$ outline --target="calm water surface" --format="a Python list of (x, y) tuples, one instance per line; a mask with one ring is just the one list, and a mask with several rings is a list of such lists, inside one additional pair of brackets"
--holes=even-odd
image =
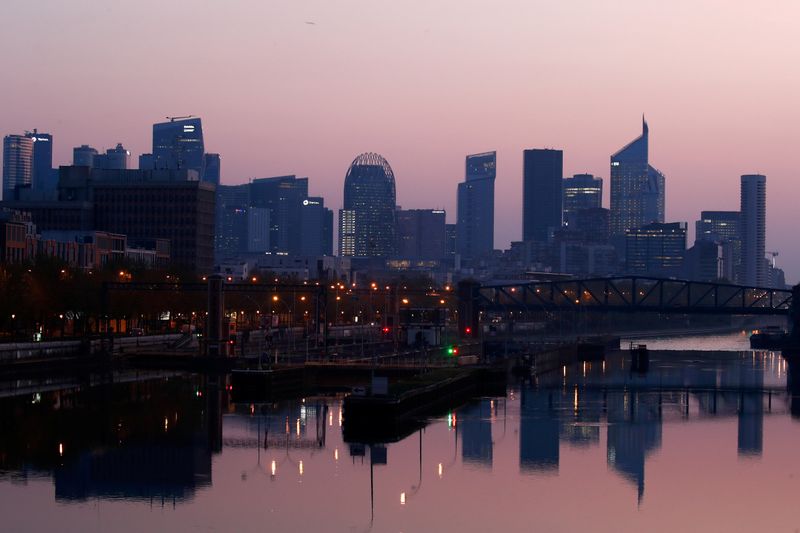
[[(792, 415), (800, 410), (787, 386), (787, 367), (779, 355), (767, 352), (677, 352), (653, 355), (647, 374), (630, 373), (629, 361), (621, 355), (599, 362), (575, 365), (531, 382), (511, 384), (505, 397), (479, 399), (410, 428), (396, 443), (345, 443), (342, 430), (347, 423), (339, 398), (324, 397), (268, 404), (234, 403), (225, 381), (198, 376), (118, 374), (111, 385), (96, 377), (79, 383), (3, 384), (0, 390), (0, 531), (478, 531), (797, 531), (800, 526), (800, 420)], [(646, 340), (653, 348), (746, 350), (746, 338), (731, 336)]]

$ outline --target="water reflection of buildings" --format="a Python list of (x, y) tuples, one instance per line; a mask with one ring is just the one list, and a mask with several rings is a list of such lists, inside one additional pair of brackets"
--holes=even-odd
[(462, 440), (462, 459), (464, 463), (491, 467), (493, 456), (492, 427), (492, 418), (493, 400), (483, 399), (471, 403), (458, 411), (458, 420), (460, 425)]
[(211, 455), (220, 450), (222, 430), (221, 414), (226, 396), (223, 383), (207, 379), (185, 380), (148, 379), (119, 383), (116, 375), (106, 382), (54, 391), (33, 392), (22, 396), (4, 398), (0, 403), (0, 466), (8, 477), (16, 478), (30, 474), (53, 477), (56, 500), (67, 501), (100, 498), (176, 501), (193, 497), (197, 489), (211, 484)]
[(525, 471), (552, 471), (558, 469), (559, 461), (559, 420), (556, 405), (559, 400), (560, 391), (523, 388), (521, 392), (520, 409), (520, 470)]
[(666, 414), (669, 420), (681, 421), (696, 417), (737, 417), (738, 433), (737, 449), (740, 457), (760, 456), (762, 452), (764, 415), (781, 396), (781, 373), (786, 366), (765, 353), (743, 357), (728, 354), (701, 361), (673, 359), (652, 359), (649, 372), (642, 374), (632, 372), (625, 358), (608, 360), (605, 364), (573, 367), (539, 378), (535, 385), (521, 388), (519, 454), (520, 471), (525, 472), (557, 471), (560, 458), (559, 444), (582, 447), (600, 444), (601, 427), (606, 426), (606, 460), (611, 469), (635, 485), (640, 502), (644, 494), (646, 460), (661, 447), (663, 421)]
[(607, 463), (622, 475), (636, 484), (640, 502), (644, 494), (645, 460), (650, 453), (660, 447), (662, 434), (661, 417), (661, 397), (639, 392), (611, 391), (606, 398), (608, 427), (607, 434)]

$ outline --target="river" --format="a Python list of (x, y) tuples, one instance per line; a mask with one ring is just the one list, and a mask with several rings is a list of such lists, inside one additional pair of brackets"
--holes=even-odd
[(477, 399), (430, 420), (422, 420), (396, 443), (345, 443), (342, 426), (347, 424), (340, 396), (311, 397), (268, 404), (237, 402), (226, 381), (200, 376), (132, 373), (52, 383), (6, 383), (0, 392), (0, 531), (340, 531), (345, 532), (632, 531), (797, 531), (800, 526), (800, 465), (795, 456), (800, 437), (797, 402), (786, 388), (786, 364), (777, 353), (748, 351), (746, 335), (636, 339), (655, 350), (646, 373), (632, 372), (626, 352), (608, 356), (604, 362), (580, 363), (534, 379), (510, 383), (506, 396)]

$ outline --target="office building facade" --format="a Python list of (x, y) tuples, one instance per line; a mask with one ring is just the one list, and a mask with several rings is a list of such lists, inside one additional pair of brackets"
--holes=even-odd
[(38, 189), (54, 189), (53, 169), (52, 167), (53, 139), (51, 134), (38, 132), (35, 128), (32, 132), (26, 132), (25, 136), (31, 139), (32, 143), (32, 187)]
[(332, 255), (333, 249), (333, 212), (324, 206), (324, 199), (320, 197), (306, 197), (300, 203), (301, 225), (299, 249), (299, 255), (307, 257), (315, 256)]
[(94, 207), (94, 229), (128, 235), (128, 240), (149, 239), (169, 239), (173, 266), (197, 273), (208, 273), (212, 271), (214, 256), (215, 187), (200, 180), (196, 172), (189, 170), (158, 170), (152, 171), (130, 170), (105, 170), (97, 169), (92, 172), (91, 194)]
[(441, 260), (446, 257), (447, 249), (446, 214), (444, 210), (428, 209), (415, 209), (405, 210), (397, 209), (397, 257), (402, 259), (419, 260)]
[(718, 243), (721, 248), (720, 278), (732, 282), (740, 283), (741, 274), (741, 213), (737, 211), (702, 211), (700, 218), (695, 225), (695, 242), (704, 241)]
[(175, 118), (165, 122), (153, 124), (152, 149), (153, 163), (154, 169), (180, 170), (185, 169), (195, 170), (202, 179), (204, 172), (205, 152), (201, 118)]
[(544, 149), (531, 149), (524, 151), (523, 158), (523, 240), (544, 242), (550, 240), (554, 232), (562, 226), (563, 192), (563, 154), (562, 150)]
[(654, 223), (626, 231), (625, 239), (626, 261), (626, 272), (630, 275), (642, 275), (658, 277), (679, 277), (682, 271), (686, 248), (686, 223)]
[(740, 227), (741, 243), (741, 273), (740, 282), (745, 285), (763, 287), (767, 282), (767, 265), (765, 261), (766, 217), (766, 175), (741, 175), (740, 203), (741, 221)]
[(395, 178), (392, 170), (385, 158), (375, 153), (363, 153), (354, 159), (346, 174), (344, 188), (344, 205), (340, 213), (340, 255), (364, 258), (388, 258), (394, 255), (396, 242), (396, 226), (395, 219), (396, 199)]
[(254, 179), (250, 184), (250, 206), (260, 208), (268, 209), (270, 213), (270, 252), (275, 254), (290, 255), (301, 255), (302, 216), (303, 200), (308, 199), (308, 178), (298, 178), (293, 175)]
[(602, 179), (589, 174), (577, 174), (569, 178), (563, 179), (563, 214), (564, 224), (569, 227), (573, 225), (575, 215), (578, 211), (586, 209), (596, 209), (602, 207)]
[(457, 215), (455, 244), (457, 253), (464, 259), (473, 260), (490, 254), (494, 248), (494, 191), (496, 175), (496, 152), (492, 151), (479, 154), (467, 155), (466, 162), (465, 181), (458, 184), (457, 195)]
[(3, 200), (13, 200), (15, 188), (25, 186), (31, 186), (33, 177), (33, 140), (25, 135), (6, 135), (3, 142), (3, 161), (2, 186)]
[(665, 176), (649, 164), (649, 127), (643, 119), (642, 135), (611, 156), (610, 181), (611, 235), (624, 235), (627, 230), (639, 228), (647, 224), (664, 222), (665, 204)]
[(205, 169), (204, 180), (219, 186), (221, 178), (221, 159), (219, 154), (215, 153), (206, 153), (204, 157), (204, 165)]

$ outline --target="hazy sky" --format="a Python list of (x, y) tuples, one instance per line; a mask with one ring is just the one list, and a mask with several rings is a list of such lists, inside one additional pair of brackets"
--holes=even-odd
[(71, 162), (71, 147), (85, 143), (104, 149), (121, 142), (135, 154), (150, 150), (151, 124), (169, 115), (197, 114), (203, 118), (207, 150), (222, 154), (223, 184), (242, 183), (252, 178), (291, 173), (309, 177), (311, 193), (323, 195), (329, 208), (341, 207), (344, 173), (355, 155), (368, 150), (385, 155), (397, 177), (398, 204), (404, 207), (444, 207), (454, 222), (456, 183), (464, 178), (464, 154), (497, 149), (496, 247), (521, 238), (522, 149), (553, 146), (564, 150), (565, 176), (584, 171), (608, 178), (609, 155), (640, 133), (642, 112), (650, 122), (651, 163), (667, 175), (667, 221), (690, 221), (691, 232), (701, 209), (739, 209), (739, 175), (757, 172), (768, 175), (768, 250), (781, 251), (778, 260), (792, 282), (800, 276), (800, 250), (795, 237), (798, 199), (796, 151), (799, 143), (800, 43), (796, 37), (800, 6), (796, 1), (629, 0), (493, 1), (445, 0), (129, 1), (1, 1), (0, 6), (0, 133), (19, 133), (35, 127), (54, 134), (56, 165)]

